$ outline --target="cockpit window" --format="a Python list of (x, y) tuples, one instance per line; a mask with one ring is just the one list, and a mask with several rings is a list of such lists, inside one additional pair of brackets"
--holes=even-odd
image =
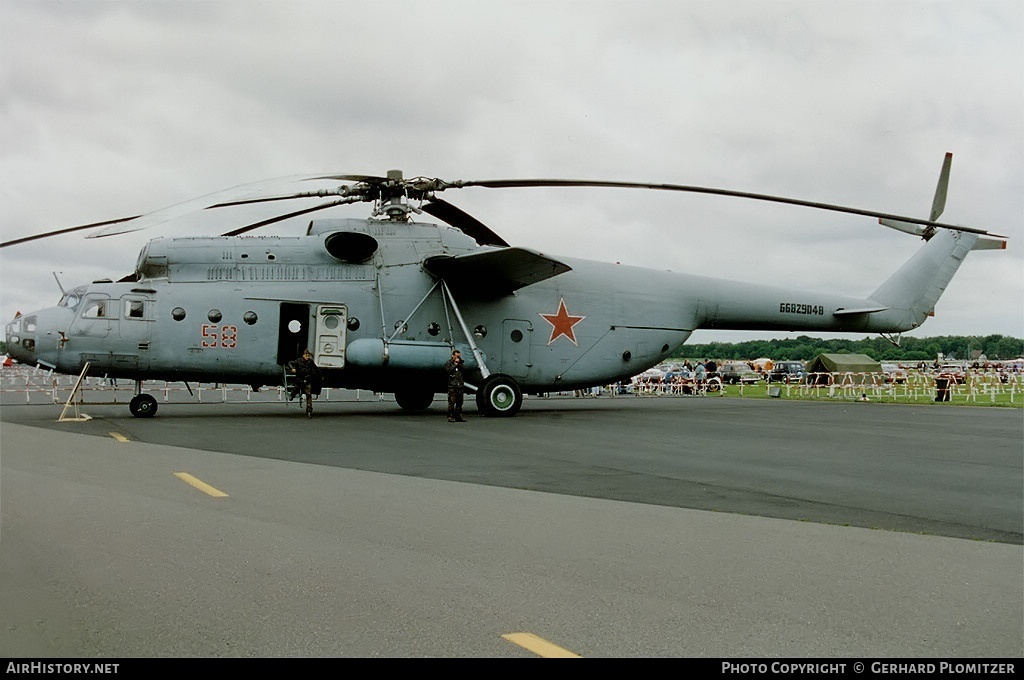
[(59, 303), (59, 306), (69, 308), (76, 311), (82, 300), (85, 288), (83, 287), (79, 287), (63, 295)]

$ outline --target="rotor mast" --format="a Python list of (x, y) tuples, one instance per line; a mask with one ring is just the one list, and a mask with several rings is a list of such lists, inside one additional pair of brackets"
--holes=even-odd
[(398, 222), (407, 222), (411, 220), (410, 213), (421, 212), (409, 204), (407, 185), (404, 179), (402, 170), (388, 170), (386, 180), (380, 184), (378, 203), (372, 212), (373, 216), (386, 216), (388, 220)]

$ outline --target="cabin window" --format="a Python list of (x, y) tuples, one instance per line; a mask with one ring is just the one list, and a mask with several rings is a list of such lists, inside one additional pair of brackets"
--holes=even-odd
[(248, 325), (254, 325), (258, 321), (258, 317), (256, 313), (252, 311), (247, 311), (243, 316), (243, 321)]
[(427, 326), (428, 333), (432, 336), (437, 336), (440, 331), (440, 325), (436, 322), (432, 322)]
[(360, 325), (360, 320), (356, 317), (349, 317), (347, 324), (348, 330), (355, 331), (359, 329)]
[(137, 299), (126, 299), (124, 302), (124, 317), (139, 319), (144, 318), (144, 301)]
[(82, 314), (82, 318), (107, 318), (107, 298), (89, 298), (86, 302)]
[(208, 313), (208, 318), (210, 322), (215, 323), (219, 322), (222, 318), (222, 313), (217, 309), (211, 309)]
[(517, 344), (523, 340), (523, 335), (522, 331), (518, 329), (513, 329), (510, 335), (510, 339)]
[(186, 315), (185, 310), (181, 307), (175, 307), (171, 312), (172, 318), (177, 321), (185, 320)]
[(474, 336), (478, 338), (482, 338), (486, 337), (488, 331), (487, 330), (486, 326), (482, 325), (477, 325), (474, 329)]

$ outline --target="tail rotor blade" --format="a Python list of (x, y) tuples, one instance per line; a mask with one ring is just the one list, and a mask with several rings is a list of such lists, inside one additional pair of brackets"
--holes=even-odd
[(944, 210), (946, 200), (952, 157), (952, 153), (947, 152), (945, 156), (937, 186), (929, 219), (933, 221), (937, 220)]

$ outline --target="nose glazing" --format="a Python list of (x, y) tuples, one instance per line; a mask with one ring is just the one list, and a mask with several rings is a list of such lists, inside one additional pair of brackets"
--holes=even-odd
[(10, 357), (24, 363), (30, 362), (34, 356), (36, 349), (37, 318), (34, 314), (26, 316), (20, 315), (6, 325), (5, 336), (7, 352)]

